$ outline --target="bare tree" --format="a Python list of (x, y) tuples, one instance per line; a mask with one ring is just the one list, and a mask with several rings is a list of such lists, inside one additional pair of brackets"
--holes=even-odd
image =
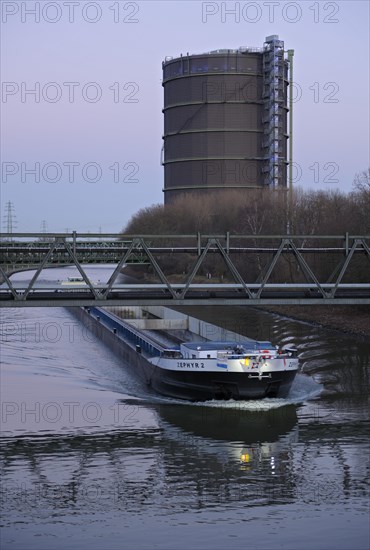
[[(224, 190), (198, 196), (190, 194), (178, 199), (174, 204), (153, 206), (142, 209), (133, 216), (122, 232), (127, 234), (174, 235), (174, 237), (163, 237), (163, 244), (172, 244), (176, 246), (176, 235), (185, 234), (190, 235), (203, 234), (224, 235), (228, 232), (235, 235), (245, 234), (250, 236), (255, 246), (271, 246), (271, 242), (256, 237), (260, 235), (283, 235), (286, 229), (287, 209), (286, 190), (273, 191), (250, 189), (242, 196), (238, 191)], [(294, 192), (291, 216), (295, 235), (315, 235), (366, 234), (370, 233), (370, 170), (356, 175), (351, 193), (346, 194), (337, 190), (325, 191), (304, 191), (298, 188)], [(235, 253), (233, 259), (241, 274), (251, 280), (263, 275), (268, 259), (267, 255), (251, 254), (247, 257)], [(194, 262), (192, 255), (178, 254), (171, 258), (160, 258), (164, 269), (175, 276), (189, 271)], [(310, 260), (310, 266), (320, 280), (328, 277), (334, 268), (335, 257), (327, 257), (324, 262), (322, 256), (314, 253), (307, 255)], [(302, 276), (292, 255), (286, 255), (283, 262), (276, 265), (276, 276), (288, 281)], [(215, 255), (210, 255), (202, 269), (212, 272), (212, 276), (227, 276), (223, 262)], [(311, 239), (304, 239), (299, 245), (303, 247), (315, 247), (317, 243)], [(234, 241), (235, 246), (241, 246), (245, 241)], [(193, 244), (193, 236), (188, 242)], [(188, 244), (182, 240), (180, 244)], [(334, 244), (328, 241), (328, 246)]]
[(356, 175), (353, 182), (353, 187), (355, 191), (365, 192), (365, 193), (370, 195), (370, 168), (367, 169), (362, 172), (357, 174)]
[(356, 175), (353, 182), (353, 187), (354, 191), (352, 194), (352, 198), (357, 210), (356, 215), (357, 222), (361, 225), (358, 229), (359, 232), (370, 233), (370, 167), (369, 169), (357, 174)]

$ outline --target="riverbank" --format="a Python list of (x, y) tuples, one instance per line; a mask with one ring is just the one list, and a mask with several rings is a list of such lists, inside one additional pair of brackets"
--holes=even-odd
[[(370, 306), (348, 306), (336, 305), (332, 306), (316, 305), (306, 305), (302, 306), (281, 306), (253, 307), (253, 309), (258, 309), (285, 317), (305, 322), (328, 329), (335, 330), (365, 338), (370, 337)], [(212, 308), (222, 308), (222, 316), (224, 320), (228, 319), (235, 322), (242, 317), (250, 306), (212, 306)], [(217, 310), (206, 307), (201, 308), (197, 308), (197, 315), (200, 319), (211, 322), (217, 314)], [(176, 309), (187, 312), (191, 310), (191, 306)]]
[(291, 318), (311, 323), (322, 327), (341, 331), (359, 336), (370, 337), (370, 306), (365, 305), (361, 306), (354, 306), (334, 305), (330, 306), (314, 305), (305, 305), (303, 306), (272, 306), (261, 308), (267, 311)]

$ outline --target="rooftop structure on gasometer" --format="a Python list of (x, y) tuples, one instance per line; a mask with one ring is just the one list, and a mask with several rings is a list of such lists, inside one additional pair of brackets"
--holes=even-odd
[[(164, 183), (165, 203), (170, 203), (186, 193), (198, 196), (233, 189), (245, 194), (249, 188), (287, 188), (287, 165), (292, 166), (292, 100), (288, 103), (288, 74), (292, 82), (292, 70), (293, 50), (284, 51), (284, 42), (276, 35), (267, 37), (262, 48), (240, 48), (236, 50), (218, 50), (203, 54), (189, 55), (173, 58), (166, 58), (163, 65), (164, 109), (164, 140), (162, 160), (164, 167)], [(288, 134), (288, 113), (290, 109), (289, 128)], [(289, 141), (289, 160), (288, 155), (288, 137)]]

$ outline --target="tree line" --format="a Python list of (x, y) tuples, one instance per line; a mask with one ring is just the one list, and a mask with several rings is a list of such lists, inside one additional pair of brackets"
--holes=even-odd
[[(184, 235), (209, 234), (224, 235), (228, 232), (233, 235), (284, 235), (288, 232), (293, 235), (355, 235), (370, 235), (370, 170), (356, 175), (351, 192), (345, 193), (338, 190), (306, 191), (300, 188), (294, 189), (291, 195), (286, 190), (275, 190), (251, 189), (242, 196), (240, 192), (224, 191), (207, 196), (195, 196), (190, 194), (169, 205), (153, 205), (139, 210), (122, 230), (122, 235)], [(262, 277), (271, 257), (267, 254), (242, 254), (232, 259), (245, 280), (254, 281)], [(340, 257), (333, 253), (326, 256), (314, 252), (303, 256), (321, 282), (335, 279), (335, 267), (339, 265)], [(166, 274), (174, 278), (188, 273), (194, 263), (193, 255), (185, 254), (158, 258), (158, 262)], [(287, 254), (277, 267), (270, 280), (278, 279), (297, 282), (305, 278), (292, 254)], [(200, 270), (199, 276), (212, 276), (227, 281), (230, 275), (221, 256), (214, 255), (209, 257)], [(352, 258), (348, 276), (356, 280), (369, 282), (370, 265), (365, 253)], [(302, 248), (315, 248), (318, 244), (333, 247), (338, 246), (338, 240), (301, 239), (295, 243)], [(247, 246), (272, 246), (273, 240), (250, 239)], [(162, 244), (176, 245), (176, 239), (165, 239)]]

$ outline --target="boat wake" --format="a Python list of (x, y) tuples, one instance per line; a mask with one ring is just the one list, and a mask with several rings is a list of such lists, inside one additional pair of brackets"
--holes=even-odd
[(323, 389), (322, 385), (317, 383), (310, 377), (303, 374), (297, 374), (294, 380), (288, 398), (267, 398), (255, 400), (215, 400), (191, 402), (148, 393), (122, 400), (126, 403), (157, 404), (164, 404), (173, 405), (177, 404), (186, 405), (192, 407), (204, 407), (252, 411), (266, 411), (292, 405), (297, 405), (314, 398), (320, 395)]

